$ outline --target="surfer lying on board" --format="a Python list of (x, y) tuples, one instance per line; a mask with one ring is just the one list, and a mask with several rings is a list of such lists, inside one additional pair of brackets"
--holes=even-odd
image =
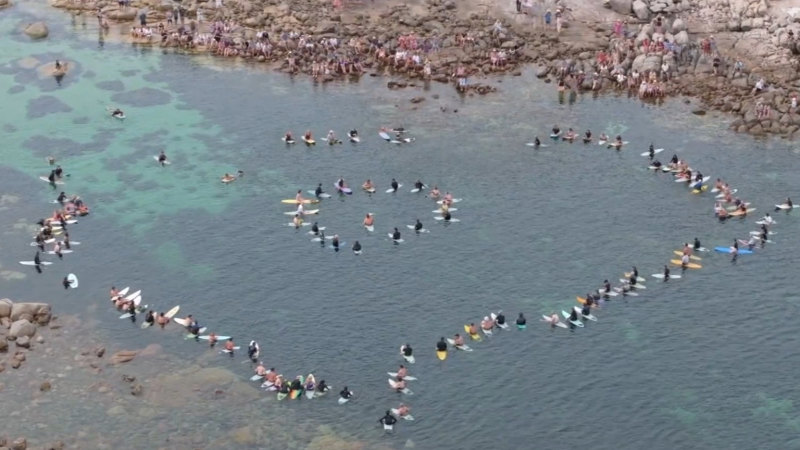
[(293, 219), (293, 223), (296, 229), (299, 229), (302, 225), (304, 222), (303, 218), (298, 214), (295, 214), (294, 218)]
[(226, 173), (222, 176), (221, 181), (224, 183), (229, 183), (237, 179), (236, 178), (236, 177), (227, 173)]
[(368, 213), (367, 213), (363, 221), (363, 226), (367, 227), (369, 226), (373, 226), (374, 222), (374, 217), (372, 214)]

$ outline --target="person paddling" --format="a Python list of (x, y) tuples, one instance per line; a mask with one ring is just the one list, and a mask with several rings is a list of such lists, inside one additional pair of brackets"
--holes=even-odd
[(526, 324), (526, 319), (523, 314), (524, 313), (519, 313), (518, 317), (516, 320), (516, 324), (518, 327), (527, 325)]
[(359, 241), (355, 241), (352, 248), (353, 252), (358, 255), (359, 254), (361, 253), (362, 249), (362, 247)]
[(420, 233), (422, 231), (423, 227), (423, 225), (419, 219), (416, 219), (416, 222), (414, 226), (414, 229), (416, 233)]
[(167, 161), (167, 156), (166, 156), (164, 151), (162, 150), (159, 155), (158, 157), (158, 161), (161, 166), (163, 167), (166, 165)]
[(436, 345), (437, 351), (444, 351), (446, 352), (448, 347), (444, 337), (441, 337), (439, 341), (438, 341)]
[(670, 277), (670, 270), (668, 266), (664, 264), (663, 281), (665, 282), (669, 281)]

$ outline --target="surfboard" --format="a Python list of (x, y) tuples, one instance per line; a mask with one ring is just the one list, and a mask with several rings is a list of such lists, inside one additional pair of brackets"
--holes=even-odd
[[(19, 263), (22, 265), (30, 266), (34, 266), (36, 262), (32, 261), (20, 261)], [(40, 261), (40, 265), (49, 265), (53, 264), (52, 262), (42, 261)]]
[[(66, 249), (65, 250), (61, 250), (61, 253), (64, 254), (68, 254), (73, 252), (72, 250)], [(52, 251), (47, 251), (46, 253), (51, 255), (55, 255), (56, 253), (57, 252), (50, 250)]]
[(791, 209), (800, 207), (800, 205), (793, 205), (790, 208), (788, 204), (782, 204), (780, 205), (775, 205), (776, 208), (782, 210), (789, 210)]
[(171, 319), (177, 314), (180, 309), (180, 306), (175, 306), (167, 312), (164, 316), (169, 319)]
[(526, 329), (526, 324), (517, 324), (517, 329), (521, 331), (522, 330)]
[(585, 319), (596, 322), (597, 318), (591, 314), (586, 315), (582, 313), (582, 309), (576, 306), (572, 308), (576, 311), (576, 313), (580, 315)]
[[(301, 215), (305, 216), (306, 215), (314, 215), (318, 214), (320, 210), (318, 209), (314, 209), (310, 210), (307, 210), (303, 211)], [(292, 211), (288, 212), (284, 212), (285, 215), (289, 215), (293, 216), (297, 214), (301, 214), (297, 211)]]
[[(647, 280), (639, 275), (637, 278), (637, 281), (641, 282), (645, 282)], [(624, 277), (629, 278), (632, 274), (632, 272), (625, 272), (623, 273)]]
[(349, 140), (354, 143), (359, 143), (360, 141), (360, 137), (358, 136), (348, 136)]
[(411, 230), (415, 230), (416, 231), (416, 233), (429, 233), (430, 231), (424, 228), (419, 229), (421, 230), (416, 230), (415, 229), (415, 225), (406, 225), (407, 228)]
[(549, 137), (552, 139), (556, 139), (561, 135), (561, 131), (557, 132), (559, 133), (550, 133)]
[(180, 325), (185, 327), (189, 325), (189, 321), (187, 319), (181, 318), (176, 318), (172, 321)]
[(619, 287), (615, 287), (614, 290), (620, 293), (624, 296), (636, 296), (640, 295), (636, 292), (630, 291), (625, 291), (621, 288)]
[[(407, 381), (416, 381), (419, 379), (413, 376), (406, 376), (402, 378)], [(392, 377), (397, 377), (397, 372), (387, 372), (388, 375)]]
[(130, 301), (136, 298), (142, 291), (140, 290), (137, 291), (131, 294), (126, 297), (125, 298), (126, 301)]
[[(665, 150), (663, 149), (665, 148), (657, 148), (659, 149), (654, 149), (653, 153), (656, 154), (660, 153)], [(651, 154), (648, 152), (650, 151), (641, 153), (641, 156), (646, 157), (647, 157)]]
[[(702, 265), (696, 263), (692, 263), (690, 262), (686, 267), (690, 269), (698, 269), (702, 268)], [(677, 259), (673, 259), (669, 261), (674, 265), (678, 266), (682, 265), (681, 261)]]
[[(324, 193), (320, 193), (319, 198), (330, 198), (330, 194)], [(316, 191), (314, 190), (307, 190), (307, 192), (308, 194), (316, 196)]]
[[(285, 199), (280, 201), (282, 202), (280, 203), (297, 205), (299, 202), (295, 199)], [(314, 204), (319, 203), (319, 200), (313, 199), (303, 199), (302, 203), (305, 204)]]
[(704, 185), (700, 188), (702, 189), (693, 189), (692, 192), (694, 194), (699, 194), (707, 190), (708, 189), (708, 185)]
[[(199, 336), (191, 333), (189, 333), (185, 335), (184, 338), (186, 340), (194, 338), (199, 338)], [(198, 334), (201, 333), (205, 332), (207, 329), (207, 327), (202, 327), (198, 330)]]
[[(660, 279), (664, 279), (665, 277), (666, 276), (662, 273), (658, 273), (656, 274), (652, 274), (652, 277), (655, 278)], [(674, 275), (670, 273), (669, 279), (681, 279), (681, 275)]]
[[(50, 183), (48, 177), (44, 176), (40, 176), (39, 179), (48, 183)], [(60, 180), (56, 180), (55, 183), (57, 185), (64, 185), (65, 183), (65, 182)]]
[(261, 375), (256, 374), (250, 377), (250, 381), (256, 381), (261, 379), (264, 377)]
[(562, 316), (567, 320), (574, 325), (578, 327), (584, 327), (584, 325), (582, 321), (578, 320), (569, 320), (570, 314), (563, 310), (562, 311)]
[[(550, 317), (545, 315), (543, 315), (543, 321), (548, 323), (548, 324), (552, 325), (553, 323)], [(558, 321), (560, 322), (555, 323), (555, 326), (563, 328), (568, 328), (567, 325), (562, 322)]]
[[(217, 340), (221, 341), (225, 341), (231, 338), (229, 337), (231, 336), (216, 336)], [(202, 335), (204, 336), (199, 336), (199, 339), (204, 340), (208, 340), (210, 339), (210, 335)]]
[[(60, 227), (63, 225), (62, 221), (51, 220), (49, 223), (53, 226), (57, 226)], [(67, 220), (66, 222), (68, 225), (77, 223), (78, 221), (79, 220), (72, 219), (71, 220)]]
[[(438, 210), (433, 210), (432, 213), (437, 214), (442, 214), (444, 210), (440, 209), (436, 209)], [(448, 211), (453, 212), (458, 211), (458, 208), (451, 207), (453, 208), (449, 208)]]
[[(759, 230), (754, 230), (749, 232), (750, 235), (760, 235), (762, 232)], [(774, 231), (773, 231), (768, 231), (767, 234), (770, 235), (774, 235), (778, 233)]]
[[(731, 195), (738, 193), (738, 189), (733, 189), (729, 191)], [(725, 194), (723, 193), (721, 193), (717, 195), (716, 198), (721, 199), (725, 197)]]
[[(445, 222), (450, 223), (455, 223), (460, 222), (460, 219), (456, 218), (451, 218), (451, 220)], [(438, 221), (444, 221), (444, 217), (442, 216), (435, 216), (434, 219)]]
[[(464, 199), (460, 198), (453, 198), (452, 201), (452, 203), (458, 203), (462, 201)], [(435, 202), (440, 205), (444, 203), (444, 200), (439, 200)]]
[(628, 144), (630, 142), (628, 141), (622, 141), (621, 143), (617, 143), (616, 141), (614, 142), (610, 142), (608, 145), (609, 148), (614, 148), (619, 149), (623, 146)]
[(549, 146), (545, 144), (541, 144), (541, 142), (538, 146), (535, 142), (529, 142), (525, 144), (526, 146), (538, 148), (544, 148)]
[(449, 352), (445, 351), (437, 350), (436, 352), (439, 360), (445, 360), (447, 357), (447, 353)]
[[(339, 242), (338, 248), (342, 248), (347, 242), (346, 241), (343, 241)], [(332, 244), (328, 247), (332, 249), (337, 249), (337, 247)]]
[[(153, 157), (157, 163), (161, 163), (159, 161), (159, 157), (158, 155), (154, 155)], [(162, 163), (165, 165), (169, 165), (172, 163), (168, 160), (166, 160)]]
[(346, 186), (341, 188), (335, 183), (334, 184), (335, 189), (336, 187), (337, 192), (340, 192), (345, 194), (350, 195), (352, 194), (352, 190)]
[[(717, 252), (723, 253), (727, 253), (729, 254), (733, 252), (733, 248), (731, 247), (718, 246), (713, 248)], [(753, 251), (746, 249), (739, 249), (737, 254), (743, 255), (755, 253)]]
[(497, 317), (497, 314), (493, 312), (491, 314), (490, 312), (490, 317), (494, 322), (495, 320), (495, 326), (502, 329), (506, 329), (508, 328), (508, 324), (506, 323), (502, 324), (498, 324), (496, 321)]
[(414, 187), (416, 188), (411, 189), (410, 192), (413, 193), (417, 193), (421, 192), (424, 188), (424, 186), (422, 189), (418, 188)]
[(601, 146), (607, 143), (609, 141), (605, 140), (599, 140), (597, 144)]
[[(231, 353), (231, 350), (223, 349), (219, 351), (222, 353)], [(234, 352), (235, 350), (239, 350), (241, 348), (238, 346), (234, 346), (233, 348)]]
[(401, 238), (402, 239), (393, 239), (393, 235), (392, 233), (388, 233), (388, 237), (394, 242), (397, 243), (401, 243), (405, 241)]
[(286, 136), (282, 136), (284, 137), (281, 137), (281, 141), (282, 141), (289, 145), (294, 144), (296, 141), (293, 139), (286, 140)]
[(745, 212), (739, 210), (732, 212), (729, 213), (729, 216), (733, 216), (735, 217), (739, 216), (743, 216), (752, 212), (756, 210), (756, 208), (747, 208)]
[[(44, 241), (42, 242), (45, 244), (50, 244), (55, 242), (55, 238), (51, 238)], [(39, 245), (36, 241), (30, 243), (30, 246), (35, 247)], [(79, 244), (80, 243), (71, 242), (71, 245)]]
[(345, 404), (346, 403), (351, 399), (349, 398), (344, 398), (340, 396), (338, 400), (338, 404), (341, 405)]
[(393, 424), (389, 424), (383, 423), (383, 427), (385, 431), (392, 431), (393, 429)]
[[(393, 188), (390, 188), (385, 191), (387, 193), (396, 193), (394, 192), (398, 191)], [(403, 187), (403, 184), (398, 184), (398, 190)]]
[[(703, 258), (694, 255), (690, 255), (690, 260), (701, 261), (702, 259)], [(673, 253), (674, 254), (678, 256), (682, 256), (683, 255), (682, 251), (676, 250), (674, 250)]]
[(399, 410), (395, 408), (391, 408), (391, 413), (397, 417), (401, 418), (405, 420), (411, 421), (415, 420), (413, 416), (409, 414), (407, 414), (404, 416), (400, 416)]
[(381, 138), (387, 141), (391, 141), (392, 140), (391, 136), (388, 133), (381, 131), (378, 133)]
[(308, 139), (305, 137), (301, 138), (303, 139), (303, 140), (308, 146), (315, 145), (316, 141), (312, 139)]
[(472, 352), (473, 350), (472, 348), (465, 344), (466, 345), (459, 346), (455, 345), (455, 340), (450, 338), (447, 339), (448, 344), (449, 344), (458, 350), (460, 350), (468, 352)]
[(470, 326), (465, 324), (464, 326), (464, 330), (465, 330), (472, 340), (481, 341), (482, 339), (482, 337), (477, 333), (474, 334), (470, 333)]
[[(396, 381), (392, 379), (388, 379), (387, 381), (392, 389), (397, 389), (397, 383)], [(399, 391), (400, 392), (407, 395), (413, 395), (413, 392), (407, 388), (404, 388)]]

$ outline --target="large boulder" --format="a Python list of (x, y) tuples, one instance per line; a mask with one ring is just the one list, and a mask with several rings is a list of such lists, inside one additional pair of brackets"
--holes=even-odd
[(42, 39), (48, 37), (49, 31), (47, 25), (43, 22), (35, 22), (27, 25), (23, 30), (26, 35), (33, 39)]
[(656, 71), (660, 70), (662, 59), (661, 55), (649, 55), (639, 54), (634, 60), (632, 64), (631, 69), (637, 71), (642, 72), (650, 70), (651, 71)]
[(0, 299), (0, 318), (9, 317), (11, 314), (13, 303), (12, 301), (6, 298), (7, 299)]
[(650, 12), (649, 8), (647, 4), (641, 0), (635, 0), (632, 4), (632, 8), (634, 13), (638, 19), (643, 20), (648, 20), (650, 17)]
[(14, 339), (25, 336), (30, 337), (34, 335), (36, 331), (35, 325), (25, 319), (21, 319), (14, 322), (12, 324), (9, 331), (9, 337)]
[(111, 358), (110, 363), (115, 365), (120, 364), (126, 363), (134, 359), (138, 352), (129, 350), (123, 350), (114, 354)]
[(681, 31), (674, 35), (675, 43), (682, 46), (689, 44), (689, 37), (688, 33), (684, 30)]
[(19, 320), (25, 316), (29, 320), (34, 321), (40, 324), (45, 324), (49, 322), (50, 318), (50, 306), (44, 303), (29, 303), (25, 302), (21, 303), (13, 303), (10, 319), (13, 321)]
[(682, 19), (678, 18), (676, 19), (675, 19), (671, 25), (671, 32), (674, 34), (678, 33), (681, 31), (685, 31), (687, 28), (685, 23)]
[(609, 4), (610, 4), (612, 10), (620, 14), (628, 15), (632, 13), (632, 8), (633, 0), (610, 0)]

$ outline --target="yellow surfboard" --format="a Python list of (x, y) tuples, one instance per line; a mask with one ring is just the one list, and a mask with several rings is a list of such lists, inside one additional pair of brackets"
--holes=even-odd
[(693, 189), (692, 192), (694, 194), (700, 194), (700, 193), (705, 191), (708, 189), (708, 185), (703, 185), (700, 190), (697, 189)]
[(473, 334), (469, 332), (470, 330), (470, 326), (468, 325), (464, 325), (464, 330), (469, 334), (472, 339), (478, 341), (482, 340), (481, 336), (477, 333)]
[[(297, 200), (295, 199), (285, 199), (280, 201), (282, 202), (280, 203), (289, 204), (294, 204), (294, 205), (298, 204)], [(314, 204), (319, 203), (319, 200), (313, 199), (304, 199), (302, 204)]]
[[(702, 259), (703, 258), (694, 255), (690, 255), (690, 260), (701, 261)], [(672, 252), (676, 255), (681, 256), (683, 255), (682, 251), (676, 250), (675, 250)]]
[(438, 359), (443, 360), (445, 360), (447, 357), (447, 353), (449, 352), (445, 351), (437, 350), (437, 355)]
[[(582, 304), (586, 304), (586, 299), (582, 297), (578, 296), (576, 296), (578, 303)], [(595, 303), (591, 305), (591, 308), (597, 308), (600, 306)]]
[(178, 312), (180, 308), (180, 306), (176, 306), (171, 309), (164, 315), (165, 317), (170, 319), (175, 316)]
[[(690, 269), (700, 269), (703, 267), (699, 264), (695, 263), (689, 263), (686, 267)], [(682, 265), (681, 261), (677, 259), (674, 259), (670, 261), (673, 265), (679, 266), (683, 266)]]
[(739, 210), (729, 213), (729, 216), (741, 216), (746, 214), (747, 213), (748, 214), (756, 210), (756, 208), (747, 208), (746, 213), (742, 211)]

